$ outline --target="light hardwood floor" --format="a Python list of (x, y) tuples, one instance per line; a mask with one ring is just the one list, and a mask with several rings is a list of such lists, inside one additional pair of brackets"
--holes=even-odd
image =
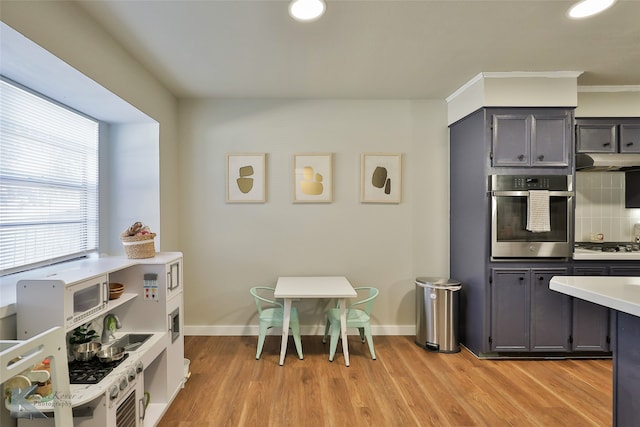
[(161, 421), (159, 427), (250, 426), (382, 426), (610, 426), (612, 421), (612, 360), (479, 360), (467, 350), (454, 354), (431, 353), (418, 347), (411, 336), (374, 336), (377, 360), (371, 360), (366, 344), (362, 344), (357, 336), (349, 335), (351, 367), (345, 367), (340, 345), (334, 362), (328, 362), (328, 344), (322, 345), (320, 336), (302, 336), (304, 360), (298, 360), (292, 340), (290, 341), (284, 366), (278, 366), (280, 336), (268, 336), (260, 361), (255, 359), (257, 337), (202, 337), (190, 336), (185, 338), (185, 357), (190, 358), (192, 375)]

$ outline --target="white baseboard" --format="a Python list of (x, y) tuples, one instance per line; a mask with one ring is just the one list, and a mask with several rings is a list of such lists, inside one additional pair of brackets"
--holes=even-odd
[[(187, 336), (258, 336), (258, 325), (185, 325), (183, 333)], [(415, 335), (415, 325), (372, 325), (372, 335)], [(301, 325), (301, 335), (323, 335), (324, 331), (324, 325)], [(281, 335), (281, 330), (277, 328), (272, 328), (268, 331), (270, 335)], [(348, 331), (350, 335), (358, 332), (354, 329)]]

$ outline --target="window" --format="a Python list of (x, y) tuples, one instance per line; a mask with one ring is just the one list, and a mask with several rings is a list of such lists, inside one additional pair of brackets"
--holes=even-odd
[(0, 80), (0, 274), (7, 274), (35, 266), (70, 259), (98, 249), (98, 146), (99, 126), (98, 122), (26, 90), (6, 80)]

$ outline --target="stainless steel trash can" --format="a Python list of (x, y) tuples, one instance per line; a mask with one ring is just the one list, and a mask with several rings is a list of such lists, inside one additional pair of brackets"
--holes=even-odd
[(462, 287), (460, 282), (446, 278), (432, 277), (418, 277), (415, 282), (416, 286), (416, 343), (425, 349), (445, 353), (455, 353), (460, 351), (458, 323), (459, 309), (459, 291)]

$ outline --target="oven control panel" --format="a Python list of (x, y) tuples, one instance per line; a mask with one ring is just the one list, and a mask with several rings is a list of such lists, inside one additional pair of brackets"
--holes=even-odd
[(492, 175), (490, 184), (493, 191), (517, 191), (540, 190), (563, 191), (572, 191), (571, 185), (572, 177), (565, 175)]
[(524, 190), (535, 189), (549, 189), (549, 177), (539, 177), (541, 178), (533, 177), (528, 177), (516, 176), (514, 179), (514, 189), (518, 190), (520, 189)]

